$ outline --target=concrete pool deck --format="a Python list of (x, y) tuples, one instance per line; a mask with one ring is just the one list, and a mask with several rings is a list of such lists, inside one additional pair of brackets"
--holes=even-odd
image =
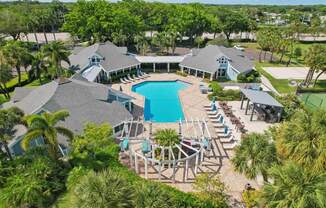
[[(123, 92), (132, 96), (135, 98), (134, 103), (136, 106), (134, 114), (135, 117), (140, 117), (143, 115), (144, 97), (131, 91), (132, 85), (145, 81), (158, 81), (179, 80), (193, 84), (184, 90), (179, 91), (179, 96), (182, 106), (185, 118), (192, 119), (204, 119), (208, 122), (208, 126), (213, 139), (213, 145), (212, 150), (199, 169), (199, 173), (209, 172), (213, 175), (218, 174), (227, 187), (227, 192), (234, 201), (241, 201), (242, 197), (241, 194), (246, 184), (250, 183), (253, 187), (258, 188), (264, 183), (261, 177), (256, 180), (249, 180), (242, 174), (235, 172), (230, 160), (234, 154), (233, 150), (224, 151), (222, 144), (219, 140), (212, 123), (211, 123), (203, 106), (210, 104), (206, 94), (200, 94), (199, 85), (204, 80), (191, 76), (184, 77), (171, 73), (163, 73), (161, 74), (150, 74), (150, 77), (146, 79), (140, 80), (127, 84), (113, 84), (112, 87), (118, 90), (122, 88)], [(249, 132), (263, 132), (271, 125), (261, 121), (249, 121), (249, 115), (244, 115), (244, 110), (240, 110), (240, 101), (227, 102), (231, 105), (235, 115), (245, 124), (246, 128)], [(176, 183), (173, 183), (169, 178), (171, 175), (171, 171), (167, 169), (166, 171), (162, 172), (163, 177), (162, 177), (161, 182), (166, 183), (183, 191), (190, 192), (196, 191), (193, 185), (194, 179), (189, 170), (190, 176), (189, 174), (190, 179), (186, 182), (182, 182), (182, 175), (183, 171), (178, 171), (176, 175)], [(172, 128), (178, 130), (178, 123), (153, 123), (153, 133), (156, 129), (163, 128)], [(155, 180), (159, 180), (155, 170), (149, 171), (148, 177)], [(240, 139), (240, 133), (236, 132), (234, 127), (227, 119), (227, 123), (233, 131), (235, 136)], [(144, 178), (144, 172), (140, 170), (140, 175)], [(126, 160), (124, 164), (128, 165), (128, 160)], [(140, 169), (142, 170), (143, 166), (141, 164)]]

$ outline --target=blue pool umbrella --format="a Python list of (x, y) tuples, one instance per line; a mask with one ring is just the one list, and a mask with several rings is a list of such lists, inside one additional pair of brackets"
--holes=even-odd
[(227, 134), (228, 132), (228, 126), (225, 126), (224, 129), (224, 134)]
[(123, 151), (128, 150), (129, 146), (129, 139), (128, 138), (124, 138), (122, 142), (120, 143), (120, 147), (121, 151)]
[(148, 139), (147, 139), (143, 141), (142, 144), (142, 150), (143, 154), (145, 154), (151, 151), (151, 148), (150, 143)]
[(215, 103), (212, 105), (212, 111), (216, 111), (217, 109)]

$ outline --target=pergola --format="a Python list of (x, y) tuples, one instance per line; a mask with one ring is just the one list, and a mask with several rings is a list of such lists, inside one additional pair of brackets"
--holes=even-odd
[[(183, 169), (183, 181), (187, 181), (189, 169), (196, 175), (199, 167), (203, 161), (205, 156), (205, 151), (210, 151), (211, 147), (211, 136), (205, 120), (196, 119), (182, 120), (178, 121), (180, 143), (170, 146), (162, 146), (156, 143), (152, 137), (152, 122), (146, 122), (142, 119), (136, 120), (127, 120), (124, 125), (120, 139), (122, 142), (128, 138), (129, 146), (128, 150), (131, 168), (132, 166), (135, 170), (137, 174), (141, 172), (139, 166), (141, 161), (144, 165), (144, 173), (146, 180), (148, 177), (148, 169), (150, 165), (155, 170), (158, 175), (159, 181), (162, 177), (162, 172), (167, 169), (171, 169), (172, 171), (171, 179), (174, 183), (177, 170), (181, 168)], [(149, 135), (144, 135), (145, 127), (147, 123), (149, 126)], [(149, 148), (144, 152), (144, 147)], [(158, 151), (160, 155), (156, 155)]]
[(241, 92), (241, 107), (239, 108), (243, 109), (243, 105), (246, 98), (247, 100), (247, 101), (245, 112), (246, 116), (249, 108), (250, 101), (253, 105), (251, 111), (252, 109), (250, 120), (251, 121), (253, 120), (253, 116), (255, 111), (258, 107), (259, 106), (263, 105), (264, 106), (269, 106), (274, 108), (277, 112), (277, 119), (278, 123), (280, 121), (283, 109), (283, 105), (281, 104), (274, 98), (266, 92), (257, 90), (247, 89), (243, 89), (242, 87)]

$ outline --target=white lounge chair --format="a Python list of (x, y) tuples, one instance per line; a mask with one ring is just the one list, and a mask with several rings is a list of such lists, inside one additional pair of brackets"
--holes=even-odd
[(121, 79), (123, 80), (127, 83), (128, 83), (132, 82), (126, 78), (128, 77), (125, 77)]
[(225, 134), (224, 132), (222, 133), (218, 133), (218, 136), (221, 138), (226, 138), (231, 137), (232, 134), (231, 130), (228, 130)]
[(128, 80), (130, 80), (132, 82), (136, 81), (130, 76), (130, 74), (127, 75)]
[(223, 144), (223, 148), (226, 149), (233, 149), (241, 143), (239, 141), (235, 141), (232, 143), (227, 143)]
[(233, 136), (231, 137), (225, 138), (221, 138), (219, 139), (221, 143), (231, 143), (235, 142), (235, 137)]
[(141, 79), (135, 76), (137, 75), (131, 75), (131, 77), (135, 80), (139, 80)]
[(143, 76), (147, 77), (151, 76), (147, 74), (148, 73), (142, 72), (141, 72)]
[(123, 80), (125, 79), (121, 78), (120, 77), (120, 82), (124, 84), (127, 84), (127, 82)]

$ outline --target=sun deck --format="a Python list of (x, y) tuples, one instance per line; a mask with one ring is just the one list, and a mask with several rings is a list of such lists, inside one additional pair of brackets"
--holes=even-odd
[[(202, 84), (202, 79), (191, 76), (184, 77), (173, 74), (163, 73), (165, 74), (151, 74), (150, 78), (138, 80), (134, 82), (126, 84), (112, 84), (113, 89), (122, 89), (123, 92), (130, 95), (135, 98), (134, 103), (134, 117), (139, 118), (143, 117), (144, 97), (136, 93), (132, 92), (132, 86), (143, 81), (148, 81), (179, 80), (193, 84), (185, 89), (179, 91), (179, 95), (185, 118), (192, 120), (203, 119), (207, 122), (207, 126), (212, 138), (212, 149), (210, 153), (206, 155), (204, 160), (198, 168), (198, 173), (207, 172), (213, 174), (219, 174), (222, 180), (228, 188), (228, 192), (235, 200), (241, 200), (241, 193), (248, 182), (254, 187), (260, 187), (262, 184), (262, 179), (254, 180), (248, 180), (245, 176), (234, 171), (233, 167), (230, 160), (234, 153), (232, 149), (228, 150), (224, 148), (219, 136), (204, 107), (210, 104), (206, 94), (202, 94), (199, 89), (199, 85)], [(184, 167), (180, 167), (176, 170), (175, 177), (175, 184), (171, 179), (172, 169), (165, 169), (161, 171), (161, 176), (160, 181), (168, 184), (184, 191), (194, 191), (193, 184), (196, 175), (191, 171), (188, 172), (188, 178), (185, 182), (183, 179)], [(250, 115), (245, 115), (245, 111), (240, 109), (241, 101), (233, 101), (227, 103), (232, 109), (233, 113), (243, 122), (248, 132), (262, 132), (272, 125), (259, 120), (250, 121)], [(171, 128), (179, 132), (179, 126), (177, 122), (175, 123), (152, 123), (152, 132), (158, 129)], [(225, 122), (229, 127), (235, 140), (240, 141), (241, 133), (236, 130), (235, 126), (231, 124), (229, 118), (225, 116)], [(150, 167), (148, 168), (147, 177), (150, 179), (159, 180), (157, 173), (157, 169)], [(139, 174), (145, 178), (145, 164), (139, 161)], [(132, 166), (128, 156), (122, 154), (122, 161), (131, 168)], [(145, 122), (144, 134), (149, 136), (149, 123)], [(195, 134), (191, 126), (185, 127), (186, 131), (191, 132), (190, 136)]]

